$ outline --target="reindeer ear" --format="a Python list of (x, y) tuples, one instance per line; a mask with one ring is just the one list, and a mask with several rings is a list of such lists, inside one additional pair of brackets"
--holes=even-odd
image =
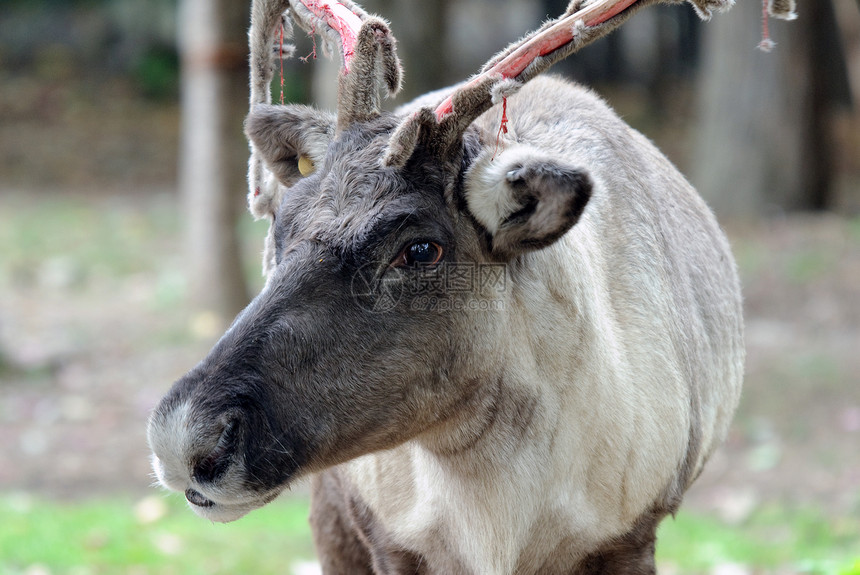
[(494, 158), (486, 153), (473, 164), (466, 177), (466, 200), (470, 212), (488, 231), (492, 239), (492, 252), (499, 257), (510, 258), (525, 252), (542, 248), (554, 243), (578, 221), (591, 195), (592, 179), (585, 170), (573, 167), (548, 157), (542, 152), (526, 146), (515, 146)]
[(329, 144), (334, 136), (336, 121), (335, 116), (306, 106), (292, 105), (275, 105), (259, 104), (254, 107), (245, 122), (245, 133), (266, 166), (282, 185), (290, 186), (303, 177), (313, 172), (316, 166), (321, 164)]
[[(322, 164), (328, 147), (335, 133), (336, 119), (334, 115), (321, 112), (306, 106), (257, 104), (252, 110), (245, 122), (245, 132), (252, 146), (249, 170), (249, 209), (258, 218), (268, 217), (273, 218), (285, 189), (311, 173)], [(274, 244), (271, 225), (266, 240), (263, 258), (263, 271), (266, 276), (274, 266)]]

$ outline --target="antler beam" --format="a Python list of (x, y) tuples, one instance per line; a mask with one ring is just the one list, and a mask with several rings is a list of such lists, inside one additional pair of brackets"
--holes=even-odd
[[(606, 21), (622, 12), (638, 0), (598, 0), (597, 2), (561, 18), (544, 30), (518, 46), (495, 64), (489, 63), (480, 74), (461, 89), (465, 90), (484, 83), (488, 77), (500, 80), (517, 79), (537, 58), (545, 56), (572, 42), (584, 27), (593, 27)], [(444, 118), (453, 112), (454, 93), (445, 99), (435, 110), (437, 121), (441, 122)]]
[[(292, 0), (262, 1), (254, 0), (250, 35), (251, 57), (251, 105), (271, 102), (269, 87), (274, 68), (274, 59), (292, 53), (292, 47), (286, 47), (281, 44), (283, 36), (278, 40), (277, 30), (283, 25), (287, 36), (291, 35), (291, 26), (287, 14), (301, 27), (312, 34), (317, 34), (324, 39), (325, 45), (339, 46), (343, 57), (344, 71), (349, 74), (361, 27), (368, 18), (368, 14), (356, 4), (347, 0), (340, 2), (329, 0)], [(274, 44), (275, 50), (270, 49)]]
[(726, 10), (735, 0), (572, 0), (564, 14), (513, 44), (491, 59), (472, 80), (457, 87), (434, 109), (422, 109), (410, 116), (395, 130), (383, 161), (387, 166), (403, 166), (420, 140), (424, 140), (442, 157), (457, 149), (457, 144), (470, 124), (494, 104), (516, 92), (522, 85), (560, 60), (609, 32), (621, 24), (635, 9), (660, 2), (669, 3), (690, 2), (704, 20), (709, 18), (713, 11)]
[(355, 48), (362, 23), (362, 18), (339, 2), (331, 2), (327, 0), (296, 0), (291, 3), (295, 11), (298, 6), (306, 8), (313, 17), (309, 22), (312, 32), (322, 32), (317, 30), (315, 24), (320, 23), (339, 36), (344, 63), (344, 69), (348, 74), (351, 61), (355, 53)]

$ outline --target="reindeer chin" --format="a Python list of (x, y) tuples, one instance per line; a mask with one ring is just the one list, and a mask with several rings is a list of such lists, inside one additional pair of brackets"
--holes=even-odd
[(261, 496), (230, 498), (224, 493), (212, 494), (206, 493), (205, 488), (195, 485), (191, 485), (190, 481), (181, 479), (179, 475), (166, 468), (164, 464), (157, 456), (153, 455), (152, 460), (153, 470), (159, 484), (167, 490), (184, 493), (188, 506), (196, 515), (214, 522), (225, 523), (237, 520), (254, 510), (264, 506), (279, 496), (283, 488), (275, 489)]
[(231, 522), (239, 519), (254, 510), (264, 505), (269, 501), (263, 501), (258, 504), (249, 503), (245, 504), (219, 504), (209, 500), (207, 505), (194, 504), (186, 491), (186, 496), (189, 506), (196, 515), (214, 522), (223, 523)]

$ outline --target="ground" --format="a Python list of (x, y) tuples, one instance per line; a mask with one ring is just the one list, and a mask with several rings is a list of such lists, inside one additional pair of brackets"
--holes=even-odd
[(754, 226), (728, 226), (744, 287), (747, 354), (745, 385), (738, 413), (725, 446), (718, 452), (688, 498), (690, 505), (716, 509), (725, 517), (740, 516), (767, 501), (813, 506), (835, 514), (860, 512), (860, 313), (860, 221), (828, 216), (797, 216), (757, 222)]

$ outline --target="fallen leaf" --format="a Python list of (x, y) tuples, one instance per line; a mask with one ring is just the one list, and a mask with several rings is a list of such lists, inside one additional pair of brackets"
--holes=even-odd
[(168, 513), (168, 508), (162, 497), (153, 495), (145, 498), (138, 502), (134, 508), (134, 514), (139, 524), (151, 524), (163, 518)]

